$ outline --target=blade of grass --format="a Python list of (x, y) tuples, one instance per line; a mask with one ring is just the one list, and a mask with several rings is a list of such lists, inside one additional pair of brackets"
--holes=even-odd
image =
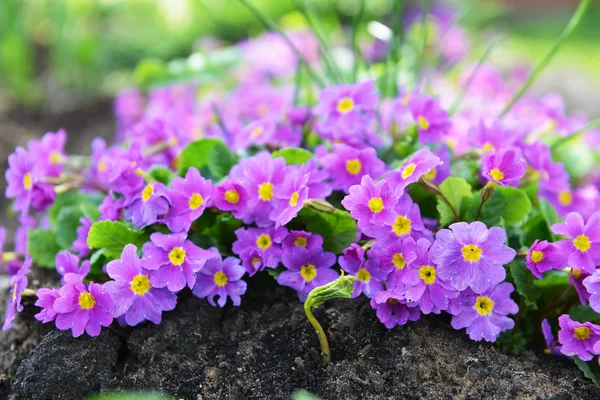
[(359, 68), (361, 63), (365, 64), (362, 53), (359, 47), (358, 42), (358, 31), (364, 15), (365, 7), (365, 0), (360, 0), (360, 4), (358, 12), (353, 19), (352, 28), (352, 35), (351, 42), (354, 55), (355, 56), (353, 72), (353, 77), (352, 81), (355, 82), (357, 81)]
[(430, 0), (423, 0), (424, 5), (422, 11), (421, 20), (422, 32), (422, 46), (419, 58), (418, 67), (418, 74), (419, 78), (418, 83), (421, 83), (425, 62), (427, 46), (427, 39), (428, 41), (427, 32), (427, 22), (428, 16), (430, 9), (431, 4)]
[(503, 118), (511, 109), (516, 103), (527, 91), (551, 61), (558, 52), (562, 45), (569, 39), (579, 26), (590, 6), (591, 0), (581, 0), (578, 7), (572, 17), (568, 24), (551, 49), (533, 71), (526, 82), (506, 106), (497, 118)]
[(391, 97), (396, 97), (399, 82), (398, 81), (398, 77), (401, 66), (402, 54), (402, 48), (404, 32), (402, 9), (403, 4), (403, 0), (397, 0), (393, 2), (391, 17), (397, 23), (391, 24), (393, 35), (386, 64), (386, 71), (384, 75), (389, 76), (387, 91), (384, 92)]
[(558, 140), (553, 144), (551, 146), (551, 150), (554, 151), (564, 144), (576, 139), (584, 133), (589, 130), (600, 126), (600, 117), (591, 121), (584, 127)]

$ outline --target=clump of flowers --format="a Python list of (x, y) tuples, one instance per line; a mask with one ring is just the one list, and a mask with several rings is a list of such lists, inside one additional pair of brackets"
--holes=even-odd
[[(418, 320), (422, 314), (449, 313), (454, 329), (465, 329), (471, 340), (497, 342), (505, 351), (520, 352), (544, 336), (552, 352), (588, 361), (600, 354), (600, 183), (597, 166), (573, 169), (561, 160), (570, 151), (598, 152), (598, 142), (585, 135), (594, 125), (555, 109), (549, 110), (546, 98), (524, 93), (512, 77), (484, 60), (478, 67), (455, 64), (462, 55), (410, 42), (425, 60), (436, 59), (446, 68), (428, 65), (425, 73), (377, 75), (395, 61), (373, 53), (371, 61), (382, 66), (363, 74), (370, 64), (355, 62), (353, 77), (373, 74), (378, 79), (353, 79), (321, 50), (321, 59), (312, 52), (320, 45), (311, 33), (289, 40), (295, 47), (274, 66), (262, 60), (263, 47), (280, 46), (281, 34), (263, 35), (229, 49), (240, 56), (239, 65), (226, 67), (231, 77), (217, 85), (208, 81), (199, 93), (195, 82), (179, 82), (142, 91), (130, 88), (116, 100), (118, 134), (111, 146), (96, 138), (89, 157), (65, 153), (66, 132), (49, 133), (10, 154), (6, 194), (20, 220), (14, 252), (3, 252), (2, 260), (11, 283), (4, 329), (10, 328), (24, 296), (37, 295), (38, 320), (74, 334), (95, 336), (114, 322), (132, 327), (149, 321), (159, 325), (164, 314), (174, 309), (182, 292), (189, 292), (215, 306), (239, 306), (251, 280), (285, 286), (303, 302), (314, 293), (324, 293), (342, 283), (345, 297), (366, 296), (380, 321), (389, 329)], [(29, 278), (33, 265), (56, 269), (62, 278), (59, 288), (34, 288)], [(444, 74), (452, 65), (468, 77), (458, 85)], [(304, 73), (313, 78), (308, 84), (297, 84)], [(572, 147), (578, 140), (587, 146)]]

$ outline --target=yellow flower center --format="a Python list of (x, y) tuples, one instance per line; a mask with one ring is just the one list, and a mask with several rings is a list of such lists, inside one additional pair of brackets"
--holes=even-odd
[(351, 159), (346, 162), (346, 169), (349, 174), (353, 175), (357, 175), (361, 172), (362, 166), (361, 162), (357, 159)]
[(402, 179), (406, 179), (411, 176), (414, 172), (416, 168), (416, 166), (414, 163), (410, 163), (403, 168), (401, 175)]
[(301, 237), (296, 238), (293, 245), (301, 247), (306, 247), (307, 245), (307, 240), (305, 237), (299, 236)]
[(311, 264), (307, 264), (309, 265), (304, 265), (301, 267), (301, 271), (300, 273), (302, 277), (306, 282), (310, 282), (311, 281), (317, 276), (317, 272), (315, 266)]
[(228, 279), (224, 272), (218, 271), (217, 273), (216, 271), (214, 278), (214, 282), (217, 286), (221, 287), (225, 286), (228, 282)]
[(259, 198), (263, 201), (268, 201), (272, 200), (273, 196), (273, 184), (269, 182), (265, 182), (259, 186), (258, 191)]
[(133, 279), (131, 283), (131, 290), (135, 293), (141, 296), (145, 294), (151, 287), (148, 277), (145, 275), (138, 275), (133, 278)]
[(558, 195), (558, 199), (560, 204), (563, 206), (568, 206), (572, 204), (573, 198), (571, 191), (561, 191)]
[(337, 111), (342, 114), (345, 114), (353, 110), (354, 106), (354, 100), (348, 97), (343, 97), (337, 104)]
[(203, 196), (198, 193), (194, 193), (190, 198), (188, 204), (190, 208), (190, 209), (195, 210), (199, 208), (203, 203)]
[(61, 162), (62, 158), (61, 154), (58, 152), (52, 152), (49, 158), (50, 163), (53, 164), (58, 164)]
[(421, 116), (419, 116), (417, 120), (418, 120), (418, 124), (421, 130), (428, 130), (430, 126), (430, 122), (425, 118)]
[(537, 263), (543, 260), (544, 256), (542, 252), (535, 250), (537, 251), (533, 251), (531, 255), (531, 260), (536, 263)]
[(90, 309), (94, 308), (95, 302), (95, 300), (93, 296), (88, 292), (84, 291), (84, 292), (80, 294), (78, 298), (79, 304), (81, 309)]
[(401, 270), (405, 268), (406, 264), (406, 262), (404, 258), (402, 253), (395, 253), (392, 258), (392, 262), (398, 270)]
[(575, 279), (579, 279), (581, 275), (581, 271), (580, 270), (572, 269), (571, 268), (571, 272), (572, 274)]
[(573, 332), (576, 339), (581, 341), (585, 340), (589, 338), (591, 334), (591, 331), (589, 327), (582, 326), (580, 327), (574, 328)]
[(427, 266), (422, 266), (419, 270), (419, 275), (422, 281), (427, 285), (429, 285), (435, 282), (437, 274), (435, 269), (433, 266), (429, 266), (425, 265)]
[(411, 220), (401, 215), (398, 215), (392, 227), (393, 230), (397, 236), (401, 236), (407, 234), (411, 232)]
[(584, 235), (578, 235), (573, 241), (573, 245), (579, 250), (583, 253), (584, 253), (590, 249), (591, 245), (589, 237), (588, 237)]
[(263, 131), (263, 129), (262, 127), (258, 127), (254, 129), (253, 129), (250, 134), (251, 138), (255, 138), (260, 135)]
[(264, 234), (260, 234), (256, 241), (257, 246), (261, 249), (265, 250), (271, 247), (272, 243), (272, 239), (269, 235), (262, 233)]
[(225, 200), (232, 204), (236, 204), (239, 202), (239, 198), (240, 200), (239, 194), (235, 189), (231, 189), (231, 190), (226, 191), (224, 195)]
[(368, 205), (371, 211), (375, 213), (378, 213), (382, 211), (384, 206), (382, 199), (378, 197), (373, 197), (375, 198), (370, 199), (368, 203)]
[(26, 173), (23, 178), (23, 186), (26, 190), (30, 190), (32, 186), (32, 178), (30, 173)]
[(475, 303), (474, 308), (481, 316), (491, 315), (493, 307), (495, 303), (487, 296), (478, 296)]
[(107, 169), (107, 165), (105, 161), (104, 160), (100, 160), (98, 163), (97, 167), (98, 171), (103, 172), (105, 172)]
[(437, 170), (434, 168), (432, 170), (425, 174), (424, 175), (425, 178), (431, 181), (433, 181), (435, 178), (437, 174)]
[(154, 191), (154, 186), (151, 184), (149, 184), (143, 189), (142, 194), (142, 200), (145, 202), (147, 202), (150, 198), (152, 195)]
[(389, 298), (387, 302), (389, 304), (393, 305), (398, 304), (398, 300), (393, 298)]
[(495, 181), (500, 181), (504, 179), (504, 173), (497, 168), (495, 168), (490, 171), (490, 174)]
[(173, 265), (178, 266), (184, 263), (186, 255), (186, 251), (183, 248), (179, 247), (174, 247), (171, 251), (168, 256), (169, 259)]
[(251, 260), (251, 264), (254, 266), (256, 263), (260, 263), (262, 262), (261, 258), (256, 257)]
[(474, 262), (478, 262), (480, 259), (482, 253), (482, 249), (477, 246), (471, 244), (463, 247), (461, 250), (463, 254), (463, 258), (465, 261)]
[(292, 206), (296, 206), (298, 203), (299, 196), (298, 192), (293, 192), (290, 198), (289, 205)]
[(371, 274), (364, 268), (360, 268), (357, 272), (356, 277), (359, 281), (367, 283), (369, 282), (371, 278)]
[(489, 143), (485, 143), (483, 146), (484, 153), (485, 152), (490, 151), (494, 151), (495, 149), (495, 147)]
[(17, 282), (15, 282), (13, 286), (12, 297), (13, 302), (15, 299), (16, 301), (17, 295)]

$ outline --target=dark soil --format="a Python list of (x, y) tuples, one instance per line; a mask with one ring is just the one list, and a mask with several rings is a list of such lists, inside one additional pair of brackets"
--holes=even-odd
[[(452, 330), (445, 318), (436, 316), (390, 330), (381, 325), (366, 300), (345, 300), (329, 302), (316, 312), (317, 318), (325, 324), (333, 355), (332, 364), (326, 367), (321, 366), (317, 339), (303, 312), (302, 305), (290, 290), (278, 288), (248, 293), (240, 307), (213, 308), (205, 301), (184, 293), (176, 310), (165, 315), (162, 325), (147, 324), (127, 331), (106, 330), (97, 338), (71, 338), (69, 332), (50, 331), (30, 322), (27, 315), (21, 316), (12, 331), (1, 334), (1, 361), (9, 363), (7, 379), (13, 379), (12, 386), (3, 385), (4, 394), (16, 399), (79, 399), (94, 393), (127, 389), (155, 389), (183, 399), (270, 399), (287, 398), (298, 389), (305, 389), (325, 399), (471, 398), (476, 399), (550, 398), (561, 399), (599, 399), (600, 391), (584, 379), (579, 371), (564, 357), (536, 356), (532, 351), (518, 357), (501, 354), (490, 344), (470, 341), (464, 333)], [(24, 358), (15, 374), (14, 369), (20, 358)]]

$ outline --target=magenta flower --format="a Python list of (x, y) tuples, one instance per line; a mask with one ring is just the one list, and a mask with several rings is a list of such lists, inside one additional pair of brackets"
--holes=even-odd
[(104, 220), (117, 221), (121, 219), (125, 205), (125, 200), (122, 198), (115, 198), (112, 192), (107, 194), (102, 203), (99, 207), (100, 215), (98, 219), (100, 221)]
[(71, 273), (67, 273), (64, 278), (64, 284), (59, 290), (60, 297), (56, 299), (53, 305), (54, 311), (58, 313), (55, 322), (57, 328), (61, 330), (66, 330), (71, 329), (74, 337), (80, 336), (85, 332), (91, 336), (99, 336), (102, 326), (107, 327), (112, 323), (113, 317), (110, 311), (115, 304), (109, 293), (107, 293), (102, 285), (94, 283), (87, 285), (82, 282), (81, 276)]
[(434, 151), (434, 155), (438, 157), (441, 161), (441, 163), (422, 176), (438, 185), (440, 185), (450, 176), (451, 172), (451, 158), (449, 148), (445, 145), (441, 145)]
[(418, 181), (420, 177), (424, 175), (430, 177), (431, 172), (436, 170), (434, 169), (442, 164), (441, 159), (426, 147), (425, 147), (413, 153), (397, 170), (392, 171), (387, 174), (386, 178), (394, 192), (395, 196), (399, 197), (403, 194), (406, 187), (410, 184)]
[(402, 279), (403, 285), (396, 287), (396, 291), (404, 293), (407, 304), (418, 303), (419, 307), (424, 314), (428, 314), (432, 312), (438, 314), (443, 310), (447, 310), (450, 299), (456, 298), (458, 294), (449, 283), (441, 279), (438, 275), (437, 271), (438, 267), (431, 261), (431, 254), (429, 250), (431, 243), (426, 239), (419, 239), (416, 244), (416, 258), (408, 267)]
[(162, 321), (162, 312), (173, 310), (177, 302), (177, 296), (166, 288), (157, 288), (152, 285), (149, 278), (149, 272), (144, 268), (137, 254), (137, 247), (129, 243), (123, 249), (120, 260), (113, 260), (106, 265), (106, 272), (113, 280), (105, 283), (104, 288), (113, 297), (114, 305), (111, 311), (114, 317), (123, 317), (128, 326), (134, 326), (146, 320), (152, 321), (155, 325)]
[(72, 243), (72, 249), (79, 254), (79, 257), (83, 258), (90, 254), (91, 250), (87, 243), (87, 239), (93, 222), (90, 218), (86, 217), (81, 217), (80, 220), (81, 225), (76, 229), (77, 236), (76, 240)]
[[(252, 266), (259, 262), (261, 269), (268, 268), (276, 268), (281, 260), (282, 255), (281, 244), (287, 235), (287, 229), (282, 227), (278, 228), (240, 228), (235, 231), (237, 239), (232, 246), (232, 251), (242, 259), (245, 265)], [(259, 270), (253, 268), (247, 271), (251, 276)]]
[(56, 271), (63, 277), (68, 273), (73, 273), (80, 276), (83, 280), (90, 271), (90, 261), (88, 260), (83, 261), (80, 267), (80, 258), (66, 250), (57, 254), (55, 258)]
[(380, 269), (376, 259), (370, 259), (365, 262), (364, 250), (359, 244), (352, 244), (347, 248), (343, 250), (343, 255), (339, 257), (338, 262), (341, 268), (346, 272), (356, 277), (354, 283), (353, 298), (359, 297), (362, 292), (369, 299), (375, 292), (383, 290), (382, 281), (387, 278), (389, 272)]
[(375, 82), (371, 80), (350, 85), (339, 85), (322, 90), (319, 94), (319, 103), (313, 110), (314, 115), (319, 119), (318, 129), (324, 139), (346, 142), (354, 138), (363, 136), (367, 131), (371, 129), (376, 120), (375, 108), (379, 100), (379, 95), (376, 90)]
[(276, 227), (283, 226), (295, 218), (304, 205), (304, 201), (308, 198), (309, 189), (307, 185), (309, 177), (308, 173), (303, 175), (296, 169), (290, 168), (286, 177), (282, 184), (276, 187), (274, 191), (274, 197), (272, 209), (269, 215), (270, 219), (275, 222)]
[(332, 189), (330, 185), (327, 181), (329, 180), (329, 174), (318, 166), (316, 159), (311, 159), (299, 166), (299, 174), (303, 175), (308, 173), (309, 177), (307, 184), (308, 188), (308, 199), (325, 199), (332, 193)]
[(483, 118), (481, 118), (478, 123), (469, 129), (468, 134), (468, 140), (471, 145), (484, 151), (482, 152), (494, 151), (503, 147), (514, 145), (521, 135), (516, 130), (505, 128), (503, 123), (499, 120), (495, 120), (491, 125), (486, 124)]
[(187, 170), (185, 179), (178, 177), (171, 182), (173, 188), (168, 195), (172, 203), (172, 207), (169, 211), (168, 217), (166, 221), (169, 228), (172, 232), (179, 232), (188, 231), (191, 226), (192, 222), (201, 216), (211, 198), (212, 192), (212, 182), (204, 179), (196, 168), (192, 167)]
[(382, 226), (373, 225), (369, 225), (361, 227), (363, 233), (382, 242), (389, 243), (404, 237), (411, 236), (415, 239), (431, 237), (431, 232), (425, 228), (421, 219), (421, 214), (418, 205), (414, 203), (408, 194), (404, 194), (399, 199), (393, 210), (396, 215), (390, 224)]
[(565, 222), (556, 224), (552, 226), (552, 231), (557, 234), (564, 235), (567, 239), (557, 243), (561, 250), (568, 258), (568, 265), (573, 268), (587, 271), (589, 273), (595, 272), (597, 264), (600, 264), (600, 212), (594, 213), (585, 224), (582, 216), (578, 212), (574, 212), (567, 215)]
[(528, 253), (526, 260), (527, 267), (538, 279), (542, 279), (542, 273), (551, 270), (559, 270), (565, 267), (566, 263), (566, 258), (559, 247), (552, 243), (548, 243), (547, 241), (541, 241), (535, 240)]
[(230, 211), (234, 217), (238, 219), (242, 219), (245, 217), (248, 207), (248, 196), (246, 191), (242, 185), (236, 181), (231, 179), (226, 179), (221, 183), (214, 186), (212, 199), (217, 208), (223, 211)]
[(560, 349), (561, 353), (570, 357), (575, 356), (579, 357), (582, 361), (591, 361), (600, 349), (595, 348), (600, 341), (600, 326), (593, 324), (589, 322), (581, 323), (574, 321), (567, 315), (563, 314), (558, 318), (560, 329), (558, 333), (558, 339), (561, 345)]
[(431, 249), (431, 257), (434, 263), (438, 265), (438, 273), (441, 280), (448, 281), (457, 291), (462, 291), (469, 287), (477, 294), (484, 293), (505, 279), (506, 272), (503, 266), (513, 260), (516, 254), (515, 250), (505, 245), (506, 235), (502, 228), (494, 227), (488, 230), (484, 223), (476, 221), (470, 224), (463, 222), (451, 224), (449, 228), (438, 231), (435, 242)]
[(568, 281), (575, 289), (582, 305), (585, 305), (590, 297), (590, 293), (587, 290), (582, 281), (592, 275), (583, 270), (579, 270), (571, 268), (568, 277)]
[(166, 287), (173, 292), (178, 292), (187, 285), (190, 289), (193, 288), (196, 280), (196, 275), (202, 268), (207, 260), (215, 256), (213, 252), (200, 248), (187, 239), (187, 233), (169, 234), (163, 234), (155, 231), (150, 237), (151, 241), (144, 244), (142, 248), (143, 256), (142, 261), (144, 268), (151, 271), (150, 280), (152, 287), (161, 288)]
[(10, 297), (6, 307), (5, 319), (2, 330), (7, 330), (11, 328), (17, 312), (23, 311), (23, 305), (21, 304), (22, 292), (26, 289), (28, 282), (27, 275), (30, 271), (32, 261), (31, 258), (27, 257), (22, 265), (15, 275), (11, 276), (10, 281)]
[(415, 321), (419, 320), (421, 314), (417, 307), (407, 307), (404, 295), (391, 290), (387, 290), (385, 291), (380, 291), (374, 294), (370, 302), (371, 307), (376, 310), (376, 314), (379, 320), (389, 329), (391, 329), (396, 326), (401, 326), (405, 324), (409, 321)]
[(62, 129), (59, 129), (56, 133), (48, 132), (40, 139), (31, 140), (28, 145), (28, 149), (29, 153), (35, 155), (35, 161), (43, 170), (45, 176), (57, 176), (61, 174), (66, 156), (64, 150), (67, 138), (66, 132)]
[(469, 290), (461, 294), (460, 302), (463, 307), (458, 314), (453, 316), (451, 323), (452, 327), (456, 329), (468, 328), (465, 330), (471, 339), (477, 341), (485, 340), (489, 342), (494, 342), (498, 336), (503, 331), (514, 328), (514, 321), (506, 315), (517, 313), (519, 309), (516, 303), (510, 298), (510, 294), (514, 291), (513, 285), (509, 283), (502, 283), (494, 287), (491, 287), (480, 294), (476, 294)]
[(348, 193), (350, 186), (360, 184), (362, 177), (368, 175), (375, 179), (381, 176), (385, 170), (385, 164), (377, 156), (375, 149), (369, 147), (359, 150), (344, 144), (337, 144), (333, 146), (333, 152), (322, 156), (320, 160), (324, 169), (332, 179), (331, 186), (335, 190), (342, 190)]
[(447, 112), (441, 108), (439, 101), (424, 93), (420, 95), (411, 97), (409, 105), (413, 119), (417, 125), (419, 133), (419, 139), (420, 143), (424, 144), (440, 142), (443, 134), (452, 126)]
[(316, 248), (321, 248), (323, 244), (323, 238), (319, 235), (304, 231), (290, 231), (282, 243), (282, 247), (283, 251), (293, 251), (297, 247), (305, 248), (309, 250)]
[(309, 292), (316, 287), (324, 285), (338, 278), (339, 274), (331, 268), (335, 263), (336, 259), (334, 253), (325, 252), (321, 249), (314, 249), (310, 250), (303, 248), (298, 248), (293, 251), (284, 253), (282, 261), (287, 270), (282, 272), (278, 277), (277, 282), (281, 285), (290, 287), (298, 292), (298, 296), (303, 303)]
[(548, 349), (544, 351), (549, 354), (552, 353), (552, 354), (562, 356), (561, 350), (560, 352), (561, 347), (559, 343), (555, 338), (553, 334), (552, 329), (549, 323), (547, 318), (542, 321), (541, 327), (543, 335)]
[(407, 266), (414, 262), (417, 256), (415, 240), (409, 236), (403, 239), (398, 239), (390, 243), (384, 243), (377, 240), (367, 255), (371, 258), (378, 260), (380, 269), (388, 272), (388, 276), (385, 282), (387, 288), (394, 289), (402, 282), (404, 274), (408, 271)]
[(362, 228), (371, 224), (378, 225), (391, 225), (396, 216), (393, 210), (398, 201), (397, 197), (394, 196), (386, 180), (382, 179), (375, 184), (370, 176), (366, 175), (362, 179), (360, 185), (354, 185), (349, 188), (350, 194), (345, 197), (342, 201), (342, 205), (349, 211), (352, 217), (358, 221), (358, 226)]
[(279, 189), (289, 171), (284, 159), (280, 157), (273, 159), (269, 152), (263, 151), (250, 158), (242, 159), (239, 164), (233, 167), (230, 173), (230, 177), (243, 182), (248, 198), (248, 211), (244, 217), (244, 222), (248, 224), (254, 222), (260, 227), (266, 227), (272, 225), (272, 221), (269, 216), (273, 209), (275, 194)]
[(41, 308), (43, 310), (33, 316), (38, 320), (43, 323), (53, 322), (58, 314), (54, 309), (54, 304), (56, 300), (60, 297), (60, 293), (58, 289), (41, 288), (38, 289), (36, 294), (38, 298), (35, 303), (36, 306)]
[(214, 248), (213, 250), (216, 256), (207, 261), (204, 267), (200, 272), (195, 286), (193, 289), (193, 294), (200, 298), (207, 298), (212, 307), (216, 305), (214, 301), (215, 296), (219, 296), (218, 303), (219, 307), (224, 307), (229, 296), (232, 300), (235, 307), (241, 305), (241, 296), (246, 292), (247, 286), (246, 282), (241, 279), (245, 273), (244, 268), (239, 265), (239, 259), (232, 257), (228, 257), (224, 261)]
[(503, 186), (518, 186), (519, 182), (526, 172), (527, 165), (519, 148), (512, 146), (506, 146), (494, 151), (488, 151), (484, 153), (481, 169), (482, 175), (490, 181)]
[(587, 277), (583, 280), (583, 284), (590, 295), (589, 302), (590, 300), (590, 307), (596, 311), (596, 312), (600, 312), (600, 270), (596, 270), (593, 274)]
[(132, 198), (130, 206), (125, 209), (124, 217), (132, 222), (135, 227), (139, 228), (157, 223), (168, 213), (171, 203), (166, 187), (160, 183), (154, 182), (148, 184), (138, 193)]

